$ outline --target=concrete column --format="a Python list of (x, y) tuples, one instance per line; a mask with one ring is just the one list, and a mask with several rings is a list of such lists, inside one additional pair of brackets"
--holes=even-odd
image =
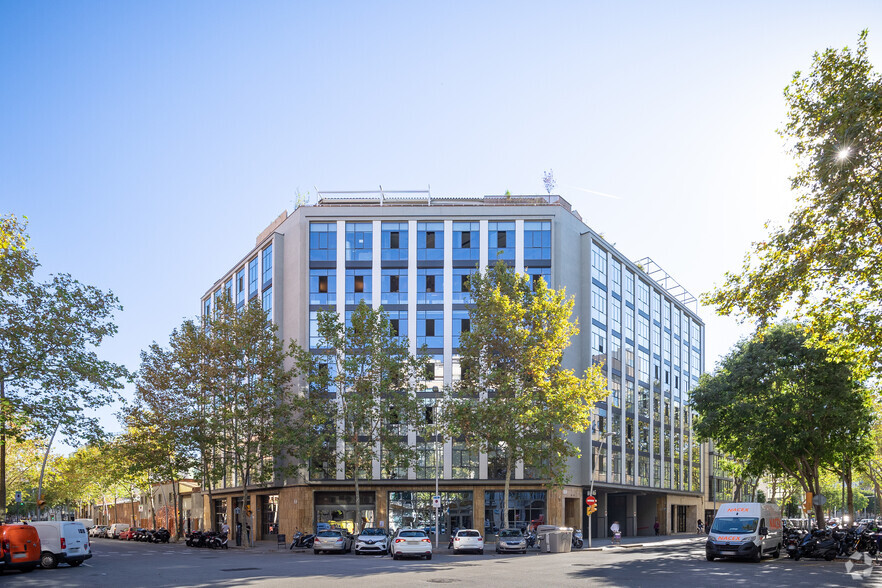
[(597, 510), (593, 517), (596, 517), (597, 521), (597, 529), (596, 538), (605, 538), (609, 536), (608, 510), (608, 495), (604, 492), (596, 492), (597, 504)]
[(637, 535), (637, 498), (636, 494), (630, 494), (626, 496), (626, 512), (625, 531), (628, 536), (632, 537)]

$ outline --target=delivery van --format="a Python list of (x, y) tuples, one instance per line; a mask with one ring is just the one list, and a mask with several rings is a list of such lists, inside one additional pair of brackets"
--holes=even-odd
[(25, 573), (34, 569), (40, 561), (41, 545), (37, 530), (29, 524), (0, 524), (0, 573), (6, 570), (18, 569)]
[(724, 503), (719, 508), (709, 531), (706, 546), (706, 559), (711, 562), (716, 558), (729, 557), (749, 559), (758, 563), (765, 556), (779, 558), (783, 543), (783, 532), (780, 508), (776, 504), (766, 503)]
[(110, 538), (118, 539), (120, 534), (121, 533), (129, 529), (130, 525), (126, 523), (113, 523), (108, 531), (107, 536)]
[(82, 523), (70, 521), (36, 521), (31, 524), (38, 531), (41, 547), (40, 566), (45, 569), (55, 568), (60, 563), (66, 563), (74, 567), (80, 565), (84, 561), (92, 557), (88, 536), (85, 528)]

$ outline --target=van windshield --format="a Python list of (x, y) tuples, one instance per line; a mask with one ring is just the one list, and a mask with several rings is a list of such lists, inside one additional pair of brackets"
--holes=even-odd
[(755, 531), (757, 527), (758, 519), (745, 517), (729, 517), (725, 518), (715, 518), (711, 530), (712, 533), (726, 533), (739, 534), (750, 533)]

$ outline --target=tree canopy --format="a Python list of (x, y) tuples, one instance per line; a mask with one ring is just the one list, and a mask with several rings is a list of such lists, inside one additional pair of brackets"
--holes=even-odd
[(740, 272), (727, 272), (723, 285), (702, 300), (724, 314), (738, 314), (767, 326), (783, 312), (808, 325), (814, 343), (820, 343), (836, 354), (877, 372), (882, 368), (882, 229), (882, 77), (869, 63), (866, 31), (861, 33), (855, 49), (829, 49), (815, 54), (809, 72), (797, 71), (783, 93), (789, 110), (785, 126), (779, 131), (799, 167), (790, 182), (798, 198), (787, 227), (772, 229), (768, 239), (753, 244)]
[(481, 273), (473, 274), (470, 280), (469, 328), (461, 333), (462, 375), (447, 406), (449, 433), (454, 437), (462, 437), (471, 448), (494, 455), (505, 471), (504, 512), (507, 519), (510, 480), (514, 468), (519, 460), (553, 485), (565, 482), (567, 459), (579, 455), (579, 447), (567, 438), (570, 433), (584, 432), (591, 424), (591, 408), (606, 392), (606, 381), (599, 366), (593, 366), (581, 376), (563, 366), (563, 355), (579, 327), (571, 318), (574, 301), (562, 290), (553, 290), (541, 279), (532, 284), (527, 276), (516, 273), (501, 261)]
[[(849, 363), (830, 361), (827, 351), (807, 345), (808, 335), (800, 325), (782, 324), (773, 327), (763, 334), (741, 342), (723, 359), (714, 375), (705, 374), (691, 393), (692, 405), (698, 416), (694, 424), (695, 431), (702, 439), (712, 439), (718, 448), (744, 464), (746, 473), (756, 476), (766, 473), (788, 475), (799, 482), (806, 492), (821, 493), (821, 470), (838, 468), (846, 460), (856, 464), (868, 458), (872, 451), (871, 430), (873, 419), (873, 402), (870, 392), (855, 377)], [(817, 513), (818, 519), (823, 525), (823, 514), (819, 506)]]

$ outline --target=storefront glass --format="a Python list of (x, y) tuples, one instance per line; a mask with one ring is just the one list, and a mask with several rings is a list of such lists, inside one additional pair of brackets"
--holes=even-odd
[(278, 533), (279, 515), (278, 507), (279, 501), (279, 495), (260, 495), (261, 515), (261, 536), (265, 539)]
[[(389, 492), (389, 528), (392, 533), (399, 528), (404, 528), (408, 527), (425, 529), (434, 535), (435, 519), (435, 513), (432, 503), (434, 492)], [(439, 513), (439, 534), (446, 539), (452, 530), (473, 527), (473, 494), (470, 490), (466, 492), (440, 492), (441, 506)]]
[(215, 523), (214, 530), (218, 531), (222, 528), (224, 523), (227, 522), (227, 499), (215, 499), (214, 501)]
[[(314, 496), (315, 504), (315, 523), (326, 523), (344, 528), (353, 533), (357, 522), (355, 492), (315, 492)], [(375, 493), (371, 491), (361, 491), (359, 498), (361, 514), (359, 528), (375, 526)]]
[[(531, 526), (545, 524), (547, 520), (546, 503), (546, 491), (509, 491), (509, 510), (508, 523), (510, 528), (518, 528), (525, 531)], [(485, 534), (489, 536), (495, 535), (504, 524), (503, 516), (504, 496), (502, 491), (485, 491)]]

